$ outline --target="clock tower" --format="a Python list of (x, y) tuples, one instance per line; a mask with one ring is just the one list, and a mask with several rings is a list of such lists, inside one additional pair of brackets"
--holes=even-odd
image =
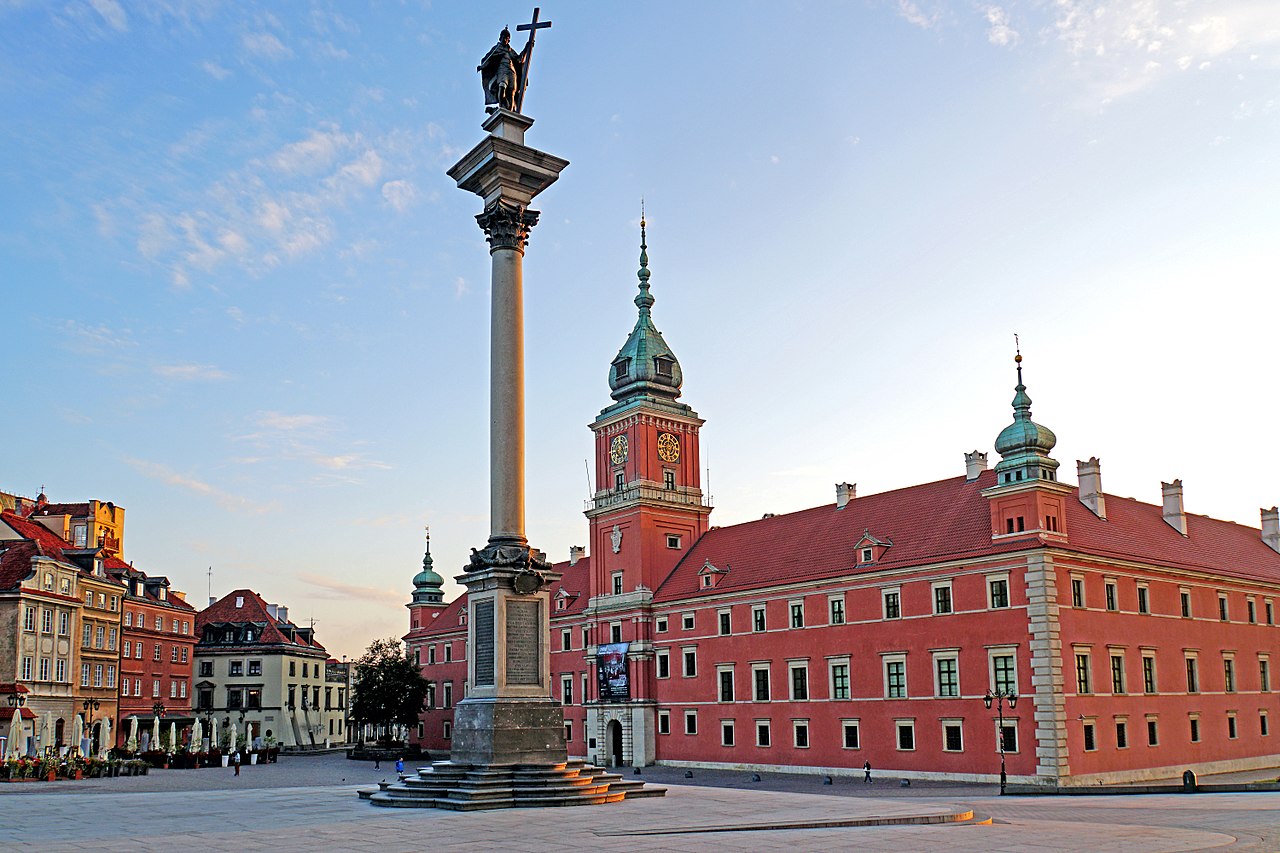
[(590, 520), (590, 542), (593, 559), (592, 595), (615, 595), (656, 588), (707, 527), (710, 508), (700, 487), (699, 429), (704, 422), (689, 405), (679, 402), (683, 375), (678, 360), (653, 323), (645, 226), (642, 218), (639, 291), (634, 301), (640, 314), (632, 331), (611, 364), (609, 379), (613, 401), (590, 426), (596, 437), (596, 490), (586, 515)]
[(589, 520), (591, 564), (590, 597), (587, 609), (592, 651), (609, 644), (624, 643), (630, 695), (604, 697), (597, 692), (588, 706), (589, 757), (603, 764), (645, 766), (654, 760), (655, 727), (653, 594), (707, 528), (711, 507), (700, 487), (699, 429), (704, 422), (689, 405), (679, 402), (683, 375), (678, 361), (653, 322), (645, 226), (642, 216), (637, 322), (610, 367), (609, 381), (613, 400), (590, 425), (595, 435), (595, 491), (586, 514)]

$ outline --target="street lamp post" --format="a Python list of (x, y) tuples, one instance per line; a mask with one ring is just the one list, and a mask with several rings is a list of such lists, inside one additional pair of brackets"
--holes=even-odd
[(989, 711), (995, 703), (998, 716), (998, 742), (1000, 757), (1000, 792), (1003, 796), (1006, 792), (1007, 777), (1006, 770), (1003, 705), (1007, 701), (1011, 711), (1016, 707), (1018, 697), (1012, 689), (1006, 690), (987, 691), (983, 698), (984, 705)]

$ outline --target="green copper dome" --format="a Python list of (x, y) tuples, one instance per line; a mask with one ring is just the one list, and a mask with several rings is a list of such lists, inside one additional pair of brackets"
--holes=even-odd
[(673, 400), (681, 395), (682, 373), (678, 360), (653, 323), (650, 311), (655, 301), (650, 292), (645, 223), (642, 217), (640, 267), (638, 274), (640, 291), (634, 301), (639, 311), (639, 317), (627, 340), (613, 361), (609, 378), (612, 398), (619, 401), (640, 396), (660, 397)]
[(428, 534), (426, 549), (423, 560), (423, 569), (413, 579), (414, 588), (413, 601), (417, 603), (442, 603), (442, 589), (444, 578), (433, 570), (433, 562), (430, 552)]
[(1014, 422), (1001, 431), (995, 442), (995, 448), (1003, 460), (995, 466), (998, 483), (1005, 483), (1029, 480), (1056, 480), (1056, 473), (1059, 463), (1048, 455), (1056, 444), (1056, 435), (1048, 428), (1031, 420), (1031, 400), (1022, 379), (1022, 358), (1019, 353), (1015, 359), (1017, 365), (1018, 379), (1012, 404), (1014, 411)]

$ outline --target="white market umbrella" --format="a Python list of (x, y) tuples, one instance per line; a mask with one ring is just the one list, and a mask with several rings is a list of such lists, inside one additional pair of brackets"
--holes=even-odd
[(211, 749), (216, 748), (220, 749), (220, 744), (218, 740), (218, 721), (216, 717), (212, 717), (211, 720), (210, 739)]
[(153, 723), (149, 748), (150, 751), (157, 751), (161, 749), (160, 738), (160, 725), (158, 716), (153, 716)]
[(22, 720), (20, 708), (14, 710), (9, 730), (8, 743), (9, 748), (8, 753), (9, 757), (16, 759), (21, 756), (21, 751), (24, 745), (21, 743), (25, 738), (24, 726)]
[(53, 746), (55, 738), (54, 733), (54, 722), (52, 712), (46, 712), (45, 717), (44, 734), (41, 746), (43, 752), (43, 748)]
[(176, 752), (178, 747), (176, 725), (176, 721), (171, 721), (169, 735), (169, 752)]
[(110, 717), (104, 717), (101, 722), (101, 734), (98, 758), (106, 758), (109, 750), (112, 746), (112, 726)]
[(198, 753), (203, 751), (203, 734), (201, 721), (197, 718), (194, 723), (191, 730), (190, 743), (189, 749), (192, 752)]
[(128, 740), (134, 744), (134, 748), (135, 750), (138, 742), (138, 718), (136, 714), (131, 717), (129, 737)]
[(229, 751), (233, 753), (236, 749), (237, 743), (237, 725), (231, 722), (229, 730), (229, 742), (230, 744)]
[(73, 729), (73, 742), (83, 755), (85, 753), (84, 744), (84, 721), (81, 715), (77, 713), (74, 720)]

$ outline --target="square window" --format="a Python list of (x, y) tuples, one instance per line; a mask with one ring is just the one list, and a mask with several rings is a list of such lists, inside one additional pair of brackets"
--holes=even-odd
[(1001, 738), (1002, 744), (1006, 753), (1014, 753), (1018, 751), (1018, 731), (1015, 723), (1006, 723), (1001, 732)]
[(793, 721), (793, 728), (794, 744), (796, 748), (809, 748), (809, 727), (807, 721)]
[(731, 632), (731, 612), (728, 610), (723, 610), (718, 613), (719, 635), (729, 635)]
[(752, 607), (752, 630), (755, 632), (762, 632), (766, 630), (766, 611), (764, 605)]
[(735, 697), (734, 694), (734, 673), (731, 667), (719, 670), (718, 675), (719, 688), (718, 692), (719, 702), (733, 702)]
[(943, 723), (944, 751), (953, 752), (959, 752), (963, 751), (962, 725), (958, 722), (952, 723)]
[[(610, 624), (610, 642), (614, 644), (621, 643), (622, 641), (622, 624), (619, 622), (614, 622)], [(450, 658), (446, 653), (446, 661)], [(447, 647), (446, 652), (450, 649)]]
[(686, 710), (684, 713), (684, 733), (687, 735), (697, 735), (697, 712), (693, 710)]
[(990, 608), (997, 609), (1009, 607), (1009, 600), (1008, 579), (1003, 577), (989, 579), (988, 583), (989, 597)]
[(663, 471), (664, 477), (664, 489), (669, 490), (673, 490), (676, 488), (675, 473), (669, 470)]
[(897, 588), (892, 590), (886, 590), (882, 593), (884, 617), (886, 619), (896, 619), (901, 618), (900, 592)]
[(679, 535), (669, 534), (666, 537), (666, 544), (669, 549), (679, 549), (681, 546), (681, 538)]
[(657, 714), (657, 728), (658, 734), (665, 735), (670, 734), (670, 712), (665, 710), (660, 710)]
[(660, 616), (655, 619), (655, 628), (657, 633), (666, 633), (668, 630), (668, 618), (665, 616)]
[(959, 696), (958, 681), (958, 662), (956, 658), (937, 658), (935, 662), (936, 678), (936, 695), (941, 698), (954, 698)]
[(830, 695), (832, 699), (846, 700), (850, 698), (849, 667), (848, 662), (833, 662), (830, 666), (831, 690)]
[(790, 622), (790, 628), (800, 628), (804, 627), (804, 613), (803, 602), (792, 602), (789, 604)]
[(684, 613), (682, 616), (682, 626), (684, 630), (694, 630), (694, 613)]
[(839, 625), (845, 623), (845, 609), (843, 597), (834, 597), (829, 600), (829, 620), (831, 625)]
[(914, 723), (900, 721), (896, 723), (897, 743), (897, 749), (901, 751), (912, 751), (915, 749), (914, 730)]
[(769, 720), (757, 720), (755, 725), (756, 737), (756, 745), (759, 747), (769, 747), (771, 744), (771, 725)]
[(797, 701), (804, 701), (809, 699), (808, 691), (807, 678), (808, 671), (807, 665), (801, 664), (792, 664), (790, 667), (790, 684), (791, 690), (790, 699)]
[(934, 602), (934, 613), (939, 615), (952, 613), (952, 592), (950, 582), (942, 585), (935, 585), (933, 588)]
[(860, 563), (869, 563), (873, 561), (874, 555), (873, 548), (868, 547), (861, 549), (861, 554)]
[(735, 746), (735, 726), (734, 721), (729, 720), (721, 721), (721, 744), (724, 746)]
[(844, 721), (842, 724), (842, 744), (844, 749), (860, 749), (860, 729), (858, 721)]
[(753, 693), (754, 701), (761, 702), (765, 702), (770, 701), (770, 673), (767, 665), (753, 665)]

